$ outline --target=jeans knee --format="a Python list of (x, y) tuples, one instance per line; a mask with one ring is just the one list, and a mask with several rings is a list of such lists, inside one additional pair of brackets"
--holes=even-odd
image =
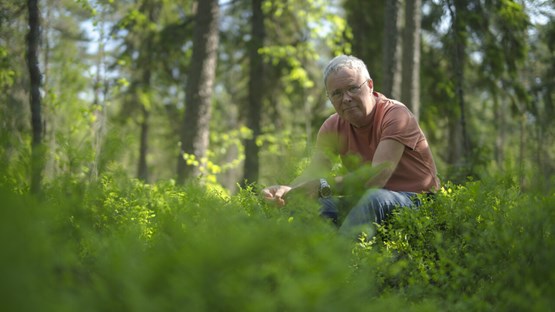
[(378, 189), (374, 190), (369, 190), (365, 195), (363, 200), (365, 205), (367, 206), (367, 209), (372, 210), (375, 216), (375, 222), (380, 223), (386, 219), (393, 211), (396, 207), (405, 207), (414, 205), (410, 197), (404, 193), (398, 192), (382, 189)]

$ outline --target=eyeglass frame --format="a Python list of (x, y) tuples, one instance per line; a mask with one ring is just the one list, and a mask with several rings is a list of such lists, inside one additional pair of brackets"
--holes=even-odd
[[(361, 84), (357, 86), (353, 85), (348, 87), (347, 90), (339, 90), (339, 89), (334, 91), (333, 94), (329, 94), (326, 90), (326, 93), (331, 102), (338, 101), (342, 99), (345, 93), (349, 94), (350, 96), (354, 96), (358, 94), (362, 88), (362, 86), (370, 80), (371, 79), (366, 79), (366, 80), (361, 83)], [(335, 96), (341, 96), (334, 100), (333, 97)]]

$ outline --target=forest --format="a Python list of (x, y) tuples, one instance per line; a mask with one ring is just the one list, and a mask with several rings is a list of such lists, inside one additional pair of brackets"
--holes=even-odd
[[(377, 309), (420, 311), (546, 311), (555, 305), (555, 190), (555, 85), (555, 2), (547, 0), (0, 0), (0, 231), (2, 239), (0, 263), (2, 311), (367, 311)], [(263, 186), (291, 181), (307, 166), (321, 123), (335, 111), (327, 96), (323, 78), (324, 67), (336, 54), (356, 55), (367, 64), (376, 91), (405, 104), (412, 111), (429, 141), (442, 185), (434, 198), (427, 198), (419, 209), (398, 210), (378, 228), (376, 236), (352, 241), (338, 235), (333, 227), (318, 217), (318, 203), (298, 198), (281, 209), (263, 200), (258, 193)]]

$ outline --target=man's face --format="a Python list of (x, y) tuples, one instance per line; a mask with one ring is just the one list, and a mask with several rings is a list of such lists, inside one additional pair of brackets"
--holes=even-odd
[(328, 95), (337, 113), (346, 120), (356, 127), (360, 127), (364, 126), (369, 122), (368, 118), (375, 104), (375, 100), (372, 94), (373, 90), (373, 80), (368, 80), (354, 69), (344, 68), (330, 74), (327, 79), (326, 86)]

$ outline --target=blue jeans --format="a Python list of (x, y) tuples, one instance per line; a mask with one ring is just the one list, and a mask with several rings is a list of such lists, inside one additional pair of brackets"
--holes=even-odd
[(365, 233), (369, 239), (374, 236), (376, 231), (374, 223), (379, 224), (389, 216), (396, 207), (418, 207), (420, 203), (415, 193), (409, 192), (398, 192), (382, 189), (371, 189), (366, 192), (350, 210), (343, 221), (339, 226), (339, 209), (349, 204), (348, 199), (342, 198), (320, 198), (321, 207), (320, 212), (321, 216), (331, 219), (334, 224), (338, 226), (340, 234), (352, 237), (356, 237), (362, 233)]

